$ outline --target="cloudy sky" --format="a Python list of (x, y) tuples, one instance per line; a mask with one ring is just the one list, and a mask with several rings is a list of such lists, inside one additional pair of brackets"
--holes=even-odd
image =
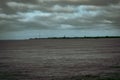
[(120, 36), (120, 0), (0, 0), (0, 39), (24, 39), (38, 37), (49, 37), (72, 36), (78, 37), (79, 36)]

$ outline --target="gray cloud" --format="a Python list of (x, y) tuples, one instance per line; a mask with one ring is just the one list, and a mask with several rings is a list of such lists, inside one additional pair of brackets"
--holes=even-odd
[(11, 13), (12, 13), (19, 10), (20, 11), (27, 11), (35, 8), (36, 9), (45, 10), (49, 10), (49, 7), (51, 7), (55, 5), (67, 6), (68, 5), (78, 6), (79, 5), (91, 5), (100, 6), (104, 6), (112, 4), (116, 4), (120, 2), (119, 0), (28, 0), (30, 1), (24, 0), (11, 0), (13, 1), (9, 0), (1, 0), (0, 7), (4, 8), (4, 12)]
[(120, 22), (119, 24), (120, 18), (120, 1), (118, 0), (28, 0), (30, 1), (24, 0), (1, 0), (0, 7), (0, 31), (1, 33), (12, 32), (30, 30), (44, 30), (42, 29), (49, 30), (101, 30), (111, 30), (120, 29)]
[(46, 3), (44, 2), (54, 4), (69, 5), (96, 5), (100, 6), (112, 4), (115, 4), (119, 2), (119, 0), (37, 0), (41, 3)]

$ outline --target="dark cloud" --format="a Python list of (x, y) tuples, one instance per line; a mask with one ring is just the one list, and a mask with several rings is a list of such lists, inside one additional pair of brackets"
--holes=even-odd
[[(27, 11), (31, 10), (30, 7), (31, 4), (32, 7), (31, 7), (33, 10), (33, 7), (35, 7), (35, 8), (35, 9), (44, 10), (49, 10), (49, 7), (56, 5), (63, 5), (61, 6), (71, 5), (75, 6), (82, 5), (91, 5), (100, 6), (104, 6), (114, 4), (116, 4), (120, 2), (120, 0), (28, 0), (30, 1), (26, 0), (1, 0), (0, 3), (0, 7), (4, 8), (3, 11), (3, 12), (10, 13), (15, 13), (17, 11)], [(36, 7), (35, 6), (39, 6), (37, 7)]]
[[(50, 5), (55, 4), (68, 5), (92, 5), (102, 6), (106, 5), (104, 6), (111, 4), (118, 4), (116, 3), (120, 2), (119, 0), (47, 0), (43, 2), (50, 3), (52, 4)], [(40, 1), (41, 1), (42, 0), (40, 0)]]
[(0, 33), (13, 32), (21, 31), (38, 30), (80, 30), (103, 30), (113, 30), (113, 31), (117, 29), (119, 30), (120, 28), (120, 22), (119, 24), (120, 18), (120, 0), (28, 0), (1, 0), (0, 5)]

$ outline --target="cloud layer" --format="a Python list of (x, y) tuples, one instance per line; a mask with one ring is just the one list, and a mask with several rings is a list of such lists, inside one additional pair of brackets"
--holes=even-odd
[(30, 1), (26, 0), (1, 0), (0, 7), (0, 33), (2, 34), (7, 32), (11, 32), (35, 30), (44, 30), (42, 29), (49, 30), (92, 30), (90, 31), (99, 30), (120, 30), (120, 22), (119, 24), (120, 18), (120, 0), (28, 0)]

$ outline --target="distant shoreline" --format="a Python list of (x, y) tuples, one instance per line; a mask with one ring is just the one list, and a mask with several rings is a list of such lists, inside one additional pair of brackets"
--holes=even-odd
[(46, 39), (92, 39), (105, 38), (120, 38), (120, 36), (104, 36), (92, 37), (86, 37), (88, 36), (82, 37), (67, 37), (63, 36), (65, 37), (54, 37), (42, 38), (29, 38), (29, 40), (33, 40)]
[(4, 41), (13, 40), (11, 41), (18, 40), (35, 40), (48, 39), (101, 39), (106, 38), (104, 39), (111, 38), (120, 38), (120, 36), (103, 36), (91, 37), (87, 36), (81, 37), (67, 37), (63, 36), (65, 37), (54, 37), (42, 38), (34, 38), (22, 39), (0, 39), (0, 41)]

